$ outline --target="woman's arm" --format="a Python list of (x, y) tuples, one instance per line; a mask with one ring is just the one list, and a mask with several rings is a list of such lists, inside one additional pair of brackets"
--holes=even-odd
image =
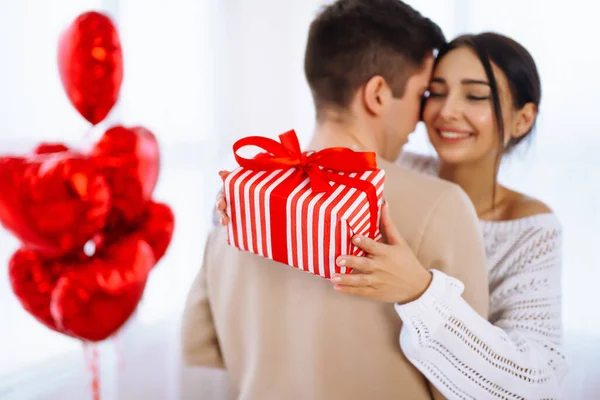
[(335, 289), (340, 292), (396, 303), (396, 309), (403, 321), (400, 343), (406, 356), (444, 396), (450, 399), (485, 399), (489, 398), (528, 399), (549, 399), (558, 397), (561, 382), (566, 372), (566, 363), (560, 348), (562, 337), (560, 277), (561, 273), (560, 228), (538, 227), (524, 233), (512, 247), (512, 255), (492, 271), (489, 322), (462, 298), (464, 287), (462, 282), (435, 269), (429, 270), (434, 274), (430, 282), (422, 276), (423, 267), (401, 238), (389, 218), (386, 206), (382, 216), (382, 227), (390, 244), (379, 243), (363, 237), (356, 244), (368, 253), (369, 257), (341, 256), (337, 261), (361, 273), (334, 276)]
[(411, 303), (395, 306), (403, 321), (400, 342), (406, 357), (449, 399), (513, 398), (539, 399), (559, 397), (561, 382), (567, 370), (565, 359), (560, 349), (562, 337), (561, 306), (561, 277), (560, 230), (547, 228), (538, 228), (519, 244), (512, 262), (504, 266), (504, 274), (497, 277), (497, 286), (492, 289), (490, 322), (479, 316), (461, 297), (463, 286), (461, 282), (435, 270), (432, 282), (423, 296)]

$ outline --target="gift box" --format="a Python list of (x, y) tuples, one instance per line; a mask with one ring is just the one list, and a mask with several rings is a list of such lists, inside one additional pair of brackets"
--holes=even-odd
[[(296, 135), (293, 130), (280, 135), (281, 143), (265, 137), (247, 137), (239, 140), (233, 146), (236, 159), (240, 167), (230, 173), (224, 181), (224, 190), (230, 221), (228, 225), (228, 244), (328, 279), (335, 273), (349, 274), (352, 269), (337, 266), (335, 261), (338, 256), (348, 254), (363, 256), (363, 251), (352, 244), (351, 239), (357, 233), (380, 241), (379, 223), (385, 174), (383, 170), (377, 169), (375, 153), (357, 152), (347, 148), (330, 148), (316, 152), (302, 152)], [(246, 146), (255, 146), (267, 151), (249, 159), (238, 156), (238, 150)]]

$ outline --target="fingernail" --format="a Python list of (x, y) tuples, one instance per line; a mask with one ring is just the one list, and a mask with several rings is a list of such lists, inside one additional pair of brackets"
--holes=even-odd
[(331, 282), (335, 282), (338, 283), (342, 281), (342, 278), (339, 276), (334, 276), (331, 280), (333, 281)]
[(220, 218), (220, 222), (223, 226), (224, 222), (224, 218), (226, 217), (222, 216)]
[(344, 258), (340, 259), (339, 259), (337, 264), (339, 265), (337, 266), (342, 266), (346, 265), (346, 259), (342, 259)]
[(356, 244), (360, 243), (361, 239), (360, 236), (355, 236), (354, 241)]

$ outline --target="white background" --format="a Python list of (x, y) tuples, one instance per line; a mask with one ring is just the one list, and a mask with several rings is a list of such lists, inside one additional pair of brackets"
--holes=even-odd
[[(139, 399), (222, 398), (221, 375), (181, 370), (178, 357), (178, 333), (182, 302), (193, 277), (199, 267), (218, 182), (216, 171), (223, 166), (231, 166), (231, 145), (237, 137), (257, 134), (272, 137), (293, 127), (306, 143), (314, 122), (312, 104), (302, 71), (304, 46), (309, 22), (322, 2), (311, 0), (0, 0), (0, 153), (28, 151), (38, 141), (59, 140), (83, 146), (99, 134), (72, 108), (63, 92), (56, 66), (56, 43), (60, 33), (77, 14), (94, 8), (108, 13), (117, 22), (124, 48), (125, 75), (120, 100), (106, 123), (142, 124), (156, 133), (163, 157), (160, 181), (154, 197), (171, 205), (176, 213), (176, 231), (168, 254), (153, 272), (137, 315), (117, 339), (100, 345), (102, 398)], [(529, 148), (514, 155), (502, 170), (502, 182), (544, 200), (558, 213), (566, 233), (564, 245), (564, 321), (572, 371), (565, 383), (567, 398), (592, 398), (600, 395), (600, 386), (593, 387), (592, 379), (599, 379), (600, 355), (599, 256), (597, 240), (600, 221), (599, 137), (598, 108), (600, 101), (600, 53), (596, 50), (598, 6), (586, 1), (555, 2), (536, 0), (473, 1), (465, 0), (414, 0), (409, 3), (440, 24), (449, 39), (463, 32), (500, 31), (519, 41), (532, 52), (542, 76), (543, 96), (537, 135)], [(81, 344), (43, 328), (21, 309), (8, 286), (7, 261), (18, 243), (4, 231), (0, 230), (0, 399), (86, 398), (89, 394)], [(432, 152), (420, 127), (407, 147), (413, 151)]]

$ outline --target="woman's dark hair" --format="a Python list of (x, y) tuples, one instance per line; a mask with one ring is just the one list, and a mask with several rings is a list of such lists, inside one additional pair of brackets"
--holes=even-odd
[[(539, 110), (541, 98), (541, 83), (536, 65), (530, 53), (521, 45), (512, 39), (497, 33), (486, 32), (474, 35), (464, 35), (457, 37), (440, 50), (435, 62), (434, 68), (445, 55), (452, 50), (461, 47), (468, 47), (474, 51), (484, 68), (491, 90), (492, 103), (499, 139), (498, 143), (499, 149), (496, 161), (496, 172), (502, 155), (509, 152), (524, 139), (530, 136), (535, 124), (535, 120), (528, 132), (517, 138), (511, 138), (505, 148), (504, 143), (504, 127), (497, 82), (494, 76), (491, 63), (495, 64), (506, 76), (515, 109), (519, 110), (528, 103), (534, 103)], [(495, 202), (495, 184), (494, 186), (494, 204)], [(496, 174), (493, 181), (496, 182)]]

